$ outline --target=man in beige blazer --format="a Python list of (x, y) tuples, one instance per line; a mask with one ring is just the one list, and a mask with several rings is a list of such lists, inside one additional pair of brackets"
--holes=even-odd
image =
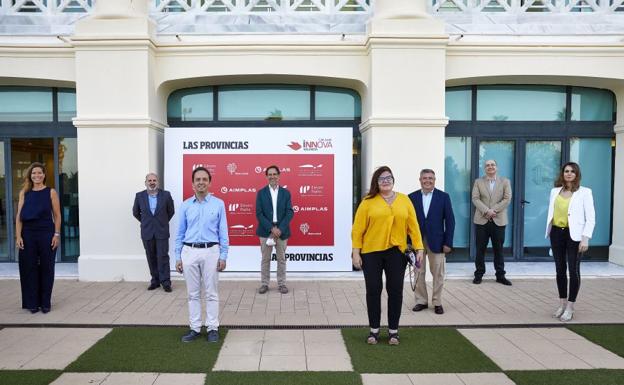
[(472, 191), (472, 201), (475, 207), (474, 220), (476, 232), (476, 246), (475, 269), (473, 284), (481, 284), (482, 277), (485, 272), (485, 254), (489, 240), (491, 239), (494, 255), (494, 267), (496, 271), (496, 281), (502, 284), (510, 286), (511, 282), (505, 276), (504, 259), (502, 251), (505, 235), (505, 229), (508, 221), (507, 208), (511, 200), (512, 195), (510, 181), (506, 178), (497, 175), (497, 165), (495, 160), (486, 160), (484, 169), (486, 175), (475, 180)]

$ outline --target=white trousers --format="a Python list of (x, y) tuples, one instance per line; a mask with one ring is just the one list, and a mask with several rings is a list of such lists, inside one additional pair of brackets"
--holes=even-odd
[(210, 248), (193, 248), (188, 246), (184, 246), (181, 253), (181, 257), (183, 265), (183, 274), (186, 281), (188, 300), (189, 316), (190, 328), (196, 332), (200, 332), (202, 324), (201, 315), (201, 294), (202, 282), (204, 287), (206, 306), (206, 319), (205, 324), (208, 330), (217, 330), (219, 325), (218, 317), (219, 309), (218, 286), (218, 273), (217, 268), (220, 251), (219, 246), (216, 245)]

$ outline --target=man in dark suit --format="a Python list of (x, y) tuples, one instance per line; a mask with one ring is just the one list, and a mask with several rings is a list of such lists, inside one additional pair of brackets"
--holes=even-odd
[[(408, 195), (414, 205), (433, 279), (433, 286), (432, 301), (435, 313), (444, 314), (441, 298), (445, 273), (446, 254), (451, 252), (452, 248), (455, 223), (450, 197), (447, 193), (435, 188), (435, 172), (430, 169), (423, 169), (420, 173), (420, 179), (421, 189)], [(424, 259), (417, 273), (415, 293), (416, 304), (412, 311), (419, 311), (428, 308), (428, 296), (425, 279), (426, 271), (426, 263)]]
[(151, 277), (151, 282), (147, 290), (153, 290), (162, 285), (165, 292), (171, 292), (169, 252), (169, 222), (174, 214), (174, 205), (170, 192), (159, 189), (158, 176), (154, 173), (148, 173), (145, 180), (146, 190), (136, 193), (133, 208), (133, 216), (140, 222), (141, 236), (145, 250)]
[(268, 291), (270, 278), (270, 264), (273, 246), (275, 245), (277, 261), (277, 278), (279, 291), (283, 294), (289, 293), (286, 284), (286, 269), (285, 252), (287, 245), (287, 241), (290, 236), (290, 223), (294, 215), (290, 192), (279, 185), (280, 170), (277, 166), (271, 165), (266, 169), (265, 174), (269, 184), (258, 191), (256, 199), (256, 217), (258, 221), (257, 234), (260, 240), (262, 258), (261, 265), (261, 285), (258, 291), (261, 295)]

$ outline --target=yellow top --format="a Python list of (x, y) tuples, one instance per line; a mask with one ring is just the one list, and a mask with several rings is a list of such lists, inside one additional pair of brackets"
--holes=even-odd
[(396, 197), (392, 205), (388, 205), (380, 194), (370, 199), (364, 199), (357, 209), (352, 229), (352, 247), (360, 249), (362, 253), (367, 253), (386, 250), (397, 245), (402, 252), (407, 248), (407, 238), (409, 234), (414, 249), (424, 249), (415, 210), (409, 198), (404, 194), (396, 192)]
[(561, 195), (557, 195), (554, 205), (554, 211), (553, 222), (552, 222), (554, 226), (563, 228), (568, 227), (568, 212), (570, 200), (570, 197), (566, 198), (562, 197)]

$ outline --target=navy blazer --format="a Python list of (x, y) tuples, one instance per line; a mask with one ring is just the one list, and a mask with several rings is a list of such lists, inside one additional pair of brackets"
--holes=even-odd
[[(258, 225), (256, 235), (265, 238), (269, 237), (273, 224), (273, 208), (270, 190), (268, 185), (258, 191), (256, 198), (256, 217), (258, 221)], [(294, 215), (292, 205), (290, 192), (286, 189), (280, 186), (278, 191), (277, 204), (277, 215), (278, 227), (281, 232), (280, 239), (284, 240), (290, 238), (290, 223)]]
[(164, 190), (159, 190), (157, 194), (157, 205), (154, 215), (150, 209), (147, 190), (136, 193), (133, 208), (133, 216), (140, 222), (141, 236), (141, 240), (162, 239), (169, 239), (170, 235), (169, 230), (169, 222), (175, 212), (173, 200), (170, 193)]
[(442, 253), (444, 244), (452, 249), (455, 223), (454, 215), (449, 194), (443, 191), (434, 188), (433, 194), (427, 217), (425, 219), (421, 190), (418, 190), (408, 195), (415, 209), (421, 233), (425, 239), (430, 250), (434, 253)]

